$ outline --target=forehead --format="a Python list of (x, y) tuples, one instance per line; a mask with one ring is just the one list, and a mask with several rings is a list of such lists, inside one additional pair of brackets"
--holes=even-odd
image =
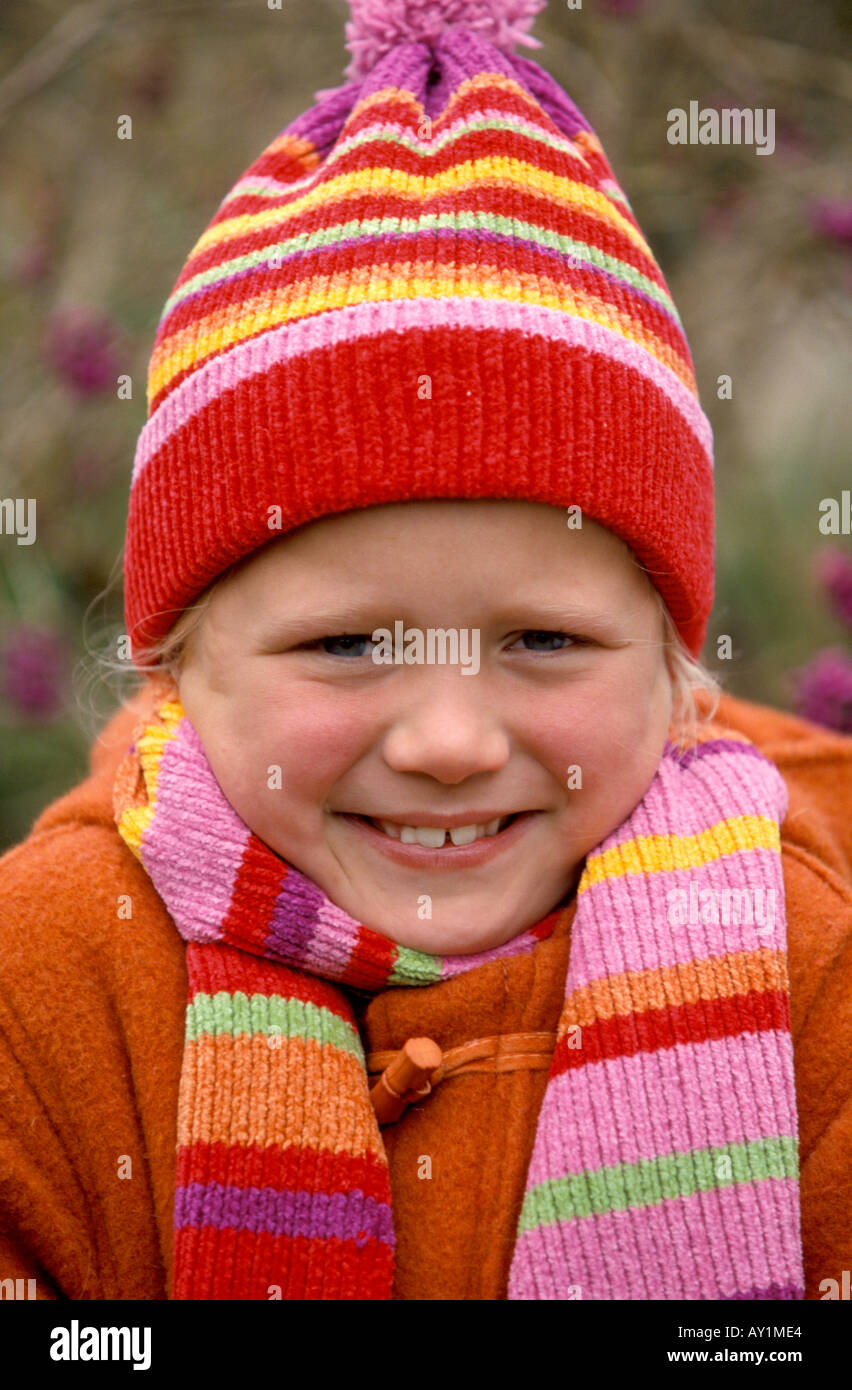
[(393, 573), (403, 580), (451, 572), (455, 579), (470, 573), (535, 574), (547, 583), (566, 578), (578, 583), (588, 574), (598, 582), (612, 581), (616, 587), (647, 580), (642, 567), (623, 540), (591, 518), (545, 504), (512, 499), (433, 499), (363, 508), (320, 518), (279, 536), (235, 565), (226, 582), (253, 584), (294, 582), (302, 572), (314, 577), (363, 583)]

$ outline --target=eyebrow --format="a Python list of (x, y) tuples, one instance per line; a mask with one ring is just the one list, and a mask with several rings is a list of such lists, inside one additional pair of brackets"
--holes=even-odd
[(573, 603), (527, 596), (521, 596), (512, 602), (511, 607), (507, 606), (495, 612), (493, 619), (496, 623), (509, 622), (516, 619), (523, 610), (560, 622), (600, 622), (609, 623), (618, 618), (623, 609), (605, 609)]
[[(316, 609), (299, 616), (283, 614), (262, 623), (258, 634), (260, 641), (269, 642), (285, 639), (294, 640), (321, 630), (329, 634), (339, 634), (345, 631), (355, 634), (373, 630), (380, 622), (370, 622), (368, 615), (374, 612), (387, 622), (395, 600), (370, 598), (359, 604), (343, 601), (332, 608)], [(580, 623), (601, 624), (611, 627), (623, 613), (623, 609), (615, 611), (531, 597), (520, 597), (512, 602), (511, 607), (504, 605), (488, 618), (492, 625), (517, 624), (525, 611), (538, 621), (562, 624)], [(391, 622), (400, 616), (391, 612)]]
[[(333, 608), (324, 610), (314, 609), (298, 616), (285, 613), (280, 614), (261, 622), (259, 636), (262, 640), (271, 641), (282, 638), (295, 639), (303, 635), (308, 635), (321, 629), (330, 634), (338, 634), (346, 630), (354, 634), (365, 629), (365, 612), (369, 612), (370, 602), (354, 605), (344, 600)], [(372, 605), (379, 609), (378, 601)]]

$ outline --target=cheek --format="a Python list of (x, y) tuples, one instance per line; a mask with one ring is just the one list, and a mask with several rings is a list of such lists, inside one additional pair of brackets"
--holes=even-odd
[(262, 766), (265, 786), (266, 770), (272, 763), (281, 767), (283, 785), (294, 789), (295, 799), (303, 803), (318, 799), (369, 750), (375, 737), (375, 718), (370, 715), (367, 701), (353, 694), (327, 691), (318, 686), (301, 686), (297, 689), (276, 690), (274, 695), (254, 704), (250, 713), (251, 745), (255, 752), (255, 762)]
[(669, 686), (657, 680), (658, 673), (635, 663), (612, 672), (611, 676), (538, 698), (530, 706), (524, 719), (530, 736), (529, 748), (564, 787), (570, 766), (579, 765), (588, 789), (628, 790), (637, 779), (646, 778), (649, 766), (655, 770), (667, 727), (663, 698)]

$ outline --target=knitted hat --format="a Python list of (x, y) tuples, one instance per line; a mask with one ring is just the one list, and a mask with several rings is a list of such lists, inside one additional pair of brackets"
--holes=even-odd
[(148, 372), (148, 416), (135, 452), (125, 550), (125, 618), (137, 665), (145, 666), (140, 646), (166, 636), (187, 604), (232, 563), (293, 528), (328, 515), (379, 504), (434, 498), (524, 498), (564, 508), (574, 505), (622, 538), (650, 573), (688, 650), (699, 656), (714, 595), (712, 431), (699, 403), (689, 347), (667, 285), (591, 126), (555, 81), (536, 63), (513, 54), (514, 45), (542, 46), (525, 33), (545, 0), (353, 0), (346, 86), (314, 94), (316, 104), (277, 135), (227, 194), (182, 269), (159, 323)]

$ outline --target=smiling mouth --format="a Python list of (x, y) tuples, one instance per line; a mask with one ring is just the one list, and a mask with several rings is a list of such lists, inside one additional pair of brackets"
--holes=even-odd
[(449, 828), (403, 825), (380, 818), (361, 815), (357, 817), (385, 835), (404, 844), (417, 844), (425, 848), (462, 847), (482, 838), (491, 838), (499, 834), (515, 821), (521, 813), (511, 813), (481, 824), (472, 824)]

